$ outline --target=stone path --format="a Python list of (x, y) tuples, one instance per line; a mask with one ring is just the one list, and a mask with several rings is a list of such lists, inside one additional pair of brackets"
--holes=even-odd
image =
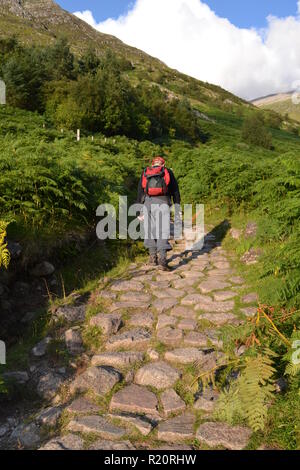
[[(231, 258), (210, 234), (201, 252), (186, 252), (183, 245), (175, 245), (171, 257), (171, 272), (163, 272), (155, 268), (132, 265), (125, 278), (108, 283), (93, 296), (93, 301), (100, 299), (106, 307), (87, 321), (82, 307), (61, 307), (56, 314), (60, 321), (63, 317), (68, 324), (64, 334), (67, 347), (71, 355), (82, 357), (81, 334), (87, 326), (101, 328), (103, 337), (102, 346), (95, 352), (85, 351), (83, 365), (77, 368), (76, 376), (64, 382), (62, 394), (61, 380), (54, 375), (49, 382), (55, 392), (47, 396), (47, 388), (45, 384), (45, 396), (52, 399), (52, 405), (43, 411), (28, 424), (15, 430), (15, 438), (22, 447), (38, 447), (42, 449), (133, 449), (194, 448), (195, 442), (206, 448), (242, 449), (246, 447), (252, 432), (244, 426), (230, 426), (213, 420), (212, 413), (218, 398), (218, 391), (209, 388), (194, 395), (193, 402), (185, 396), (182, 385), (196, 360), (201, 370), (206, 371), (216, 367), (218, 358), (222, 357), (222, 342), (218, 337), (218, 328), (225, 324), (239, 325), (255, 312), (254, 305), (258, 298), (252, 293), (243, 297), (240, 293), (244, 283), (231, 266)], [(53, 428), (51, 439), (41, 439), (39, 432), (41, 423)]]

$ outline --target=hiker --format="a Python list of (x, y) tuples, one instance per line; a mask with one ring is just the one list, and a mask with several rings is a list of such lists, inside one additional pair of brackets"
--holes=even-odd
[(169, 243), (170, 233), (170, 208), (172, 205), (172, 199), (174, 204), (180, 204), (180, 193), (177, 181), (172, 171), (165, 166), (165, 161), (160, 155), (153, 159), (151, 167), (147, 167), (143, 172), (141, 176), (138, 188), (138, 203), (144, 205), (143, 215), (144, 225), (144, 241), (145, 247), (149, 249), (149, 265), (159, 265), (162, 270), (168, 270), (167, 254), (172, 248)]

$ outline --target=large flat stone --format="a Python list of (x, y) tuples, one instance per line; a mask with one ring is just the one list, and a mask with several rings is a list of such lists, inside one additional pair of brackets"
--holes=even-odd
[(126, 352), (106, 352), (93, 356), (91, 362), (92, 365), (97, 366), (104, 365), (114, 367), (121, 367), (119, 368), (127, 367), (133, 365), (137, 362), (141, 362), (144, 358), (144, 354), (140, 352), (124, 351)]
[(64, 382), (64, 380), (62, 376), (52, 371), (48, 371), (40, 376), (37, 385), (37, 392), (39, 396), (47, 400), (52, 400), (57, 393)]
[(54, 438), (49, 441), (42, 447), (38, 450), (45, 451), (53, 451), (74, 450), (82, 450), (84, 446), (84, 442), (82, 438), (77, 435), (71, 434), (70, 434), (63, 436)]
[(96, 441), (87, 449), (91, 451), (106, 450), (114, 451), (131, 450), (135, 450), (134, 446), (128, 441), (123, 441), (115, 442), (107, 440), (100, 439)]
[(114, 350), (122, 348), (131, 349), (139, 348), (140, 347), (147, 346), (151, 338), (151, 334), (147, 330), (142, 328), (131, 330), (120, 333), (112, 337), (107, 341), (106, 346), (106, 350)]
[(195, 348), (182, 348), (180, 349), (176, 349), (171, 351), (167, 351), (165, 354), (165, 358), (167, 361), (179, 363), (184, 364), (189, 364), (202, 359), (204, 354), (203, 352)]
[(173, 345), (177, 345), (183, 338), (183, 331), (179, 329), (177, 329), (173, 327), (168, 326), (157, 331), (157, 338), (161, 343), (172, 346)]
[(186, 291), (172, 288), (166, 288), (168, 289), (164, 289), (153, 291), (153, 295), (159, 299), (166, 299), (179, 298), (184, 296)]
[(134, 280), (124, 281), (126, 280), (119, 280), (114, 282), (111, 288), (112, 291), (122, 292), (123, 291), (135, 291), (140, 292), (144, 290), (144, 287), (142, 283), (138, 281)]
[(194, 416), (190, 414), (186, 414), (178, 417), (173, 418), (159, 424), (157, 429), (158, 439), (162, 441), (171, 442), (181, 441), (188, 439), (192, 439), (194, 435), (194, 426), (195, 420)]
[(187, 290), (187, 287), (191, 287), (192, 286), (198, 281), (198, 276), (197, 279), (191, 278), (182, 279), (178, 280), (173, 283), (175, 289), (180, 289)]
[(216, 391), (209, 388), (206, 388), (203, 393), (201, 397), (200, 396), (196, 402), (195, 401), (194, 407), (195, 409), (203, 411), (210, 413), (214, 411), (217, 401), (219, 397), (219, 392)]
[(41, 425), (54, 426), (56, 425), (62, 413), (62, 408), (60, 407), (48, 407), (40, 412), (36, 418), (36, 422)]
[(100, 313), (95, 316), (91, 318), (90, 323), (91, 326), (96, 326), (102, 329), (103, 334), (108, 335), (115, 334), (118, 332), (122, 325), (122, 315), (119, 313), (106, 314), (104, 313)]
[(67, 430), (72, 432), (91, 433), (99, 435), (104, 439), (121, 439), (125, 434), (125, 430), (118, 427), (108, 422), (107, 418), (97, 415), (91, 415), (89, 416), (82, 416), (76, 417), (70, 421), (67, 427)]
[(151, 312), (147, 312), (149, 313), (138, 313), (131, 316), (129, 320), (129, 324), (137, 327), (138, 326), (143, 327), (152, 328), (154, 320), (154, 318)]
[(226, 423), (208, 422), (207, 423), (201, 424), (197, 432), (196, 437), (199, 441), (204, 442), (211, 447), (221, 446), (227, 449), (232, 450), (241, 450), (245, 448), (248, 443), (252, 433), (250, 429), (242, 426), (230, 426)]
[(160, 390), (165, 388), (172, 387), (179, 378), (181, 374), (175, 369), (169, 365), (164, 362), (156, 362), (147, 364), (137, 371), (135, 378), (135, 382), (140, 385), (147, 386), (151, 386), (156, 388)]
[[(200, 303), (204, 301), (205, 297), (199, 294), (189, 294), (181, 300), (181, 304), (185, 306), (193, 306)], [(207, 298), (208, 300), (209, 302), (209, 298)]]
[(171, 310), (170, 314), (175, 317), (180, 318), (190, 319), (194, 319), (196, 318), (196, 314), (192, 309), (182, 306), (176, 306)]
[(220, 291), (218, 292), (214, 292), (213, 296), (215, 301), (225, 301), (233, 298), (237, 296), (237, 293), (232, 291)]
[(218, 302), (206, 297), (205, 297), (196, 305), (195, 306), (195, 310), (197, 311), (201, 310), (205, 312), (218, 313), (223, 313), (232, 311), (234, 307), (234, 301), (229, 300), (227, 301)]
[(134, 292), (129, 291), (129, 292), (124, 293), (120, 296), (120, 300), (123, 301), (135, 301), (148, 303), (151, 301), (151, 297), (149, 294), (142, 292)]
[(156, 396), (153, 392), (151, 392), (146, 388), (138, 385), (132, 384), (117, 392), (112, 398), (110, 405), (110, 410), (115, 410), (127, 412), (132, 413), (137, 413), (148, 414), (154, 416), (158, 415), (158, 408), (157, 410), (158, 402)]
[(152, 422), (146, 418), (142, 416), (138, 416), (134, 414), (126, 413), (114, 413), (116, 414), (111, 414), (107, 416), (111, 419), (116, 419), (122, 422), (123, 423), (131, 425), (135, 427), (142, 435), (146, 436), (152, 431), (153, 427)]
[(218, 290), (222, 290), (226, 288), (230, 287), (230, 284), (226, 282), (210, 279), (212, 280), (209, 280), (202, 282), (199, 286), (200, 291), (205, 294), (205, 293), (209, 293)]
[(80, 323), (85, 321), (86, 311), (86, 307), (85, 305), (81, 305), (79, 306), (63, 306), (57, 309), (55, 313), (55, 317), (65, 320), (66, 322), (75, 323)]
[(179, 329), (192, 331), (196, 329), (197, 327), (197, 323), (195, 320), (191, 319), (183, 319), (179, 322), (178, 327)]
[(84, 350), (82, 338), (80, 330), (76, 328), (71, 328), (65, 332), (65, 340), (68, 351), (71, 355), (75, 356), (81, 354)]
[(154, 301), (152, 305), (156, 310), (159, 313), (161, 313), (170, 309), (176, 305), (178, 301), (174, 298), (166, 298), (164, 299), (158, 299)]
[(163, 314), (158, 317), (157, 326), (157, 330), (161, 329), (167, 326), (175, 326), (177, 322), (177, 319), (169, 315), (165, 315)]
[(76, 391), (86, 391), (91, 390), (96, 394), (100, 396), (105, 396), (122, 378), (121, 374), (117, 371), (109, 367), (100, 367), (92, 366), (80, 375), (76, 377), (74, 381), (71, 383), (70, 388), (71, 393), (74, 393)]
[(204, 334), (200, 332), (196, 332), (192, 331), (187, 334), (184, 339), (184, 344), (188, 346), (199, 348), (206, 347), (208, 343), (208, 337)]
[(113, 302), (110, 306), (109, 308), (111, 313), (119, 310), (127, 310), (134, 309), (145, 310), (150, 307), (150, 303), (148, 301), (147, 303), (139, 301), (122, 301), (118, 302)]
[(169, 414), (176, 413), (184, 411), (186, 407), (185, 403), (173, 389), (171, 389), (164, 391), (161, 395), (161, 402), (163, 409), (164, 415), (168, 416)]
[(217, 326), (219, 326), (223, 325), (227, 323), (231, 323), (236, 320), (237, 320), (237, 318), (234, 314), (230, 313), (204, 313), (199, 317), (200, 321), (201, 319), (206, 320)]
[(96, 405), (92, 402), (86, 398), (82, 397), (80, 397), (76, 399), (66, 407), (66, 411), (70, 413), (80, 414), (97, 413), (99, 410), (99, 406)]

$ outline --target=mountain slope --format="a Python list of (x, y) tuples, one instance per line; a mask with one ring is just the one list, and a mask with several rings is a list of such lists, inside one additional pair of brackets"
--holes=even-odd
[(233, 104), (250, 106), (246, 102), (219, 87), (202, 82), (171, 69), (159, 60), (135, 48), (131, 47), (114, 37), (97, 31), (86, 23), (64, 10), (51, 0), (0, 0), (0, 39), (15, 35), (21, 43), (45, 45), (53, 43), (58, 37), (65, 37), (69, 42), (74, 53), (80, 55), (92, 46), (98, 56), (105, 54), (108, 50), (131, 61), (134, 67), (131, 80), (144, 80), (157, 83), (174, 93), (191, 98), (202, 103), (211, 102), (228, 105)]
[(282, 93), (271, 95), (265, 96), (267, 97), (262, 97), (252, 101), (252, 104), (262, 109), (273, 110), (284, 116), (288, 115), (290, 118), (300, 122), (300, 104), (295, 104), (292, 100), (293, 91), (286, 93)]

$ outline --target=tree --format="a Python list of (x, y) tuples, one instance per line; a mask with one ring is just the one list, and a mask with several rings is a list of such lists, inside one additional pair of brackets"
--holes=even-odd
[(248, 116), (244, 121), (242, 132), (242, 139), (247, 143), (252, 145), (256, 145), (268, 149), (273, 149), (272, 140), (272, 136), (270, 132), (266, 129), (263, 117), (262, 115), (257, 113), (253, 113)]

